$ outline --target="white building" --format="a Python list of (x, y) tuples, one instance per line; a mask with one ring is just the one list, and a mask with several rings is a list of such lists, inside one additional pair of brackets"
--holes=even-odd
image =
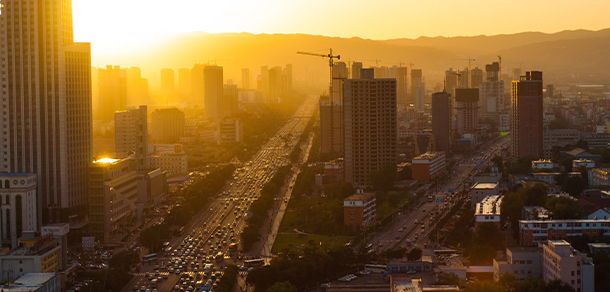
[(243, 127), (241, 123), (236, 119), (224, 119), (218, 122), (217, 125), (216, 139), (218, 144), (233, 143), (239, 143), (243, 141)]
[(133, 153), (137, 162), (139, 167), (147, 167), (148, 133), (147, 110), (147, 105), (143, 105), (138, 108), (132, 108), (125, 111), (116, 112), (114, 116), (115, 120), (115, 152), (120, 157), (127, 157)]
[(135, 218), (136, 205), (138, 192), (137, 187), (137, 173), (136, 175), (137, 163), (133, 158), (115, 159), (105, 158), (94, 161), (90, 167), (90, 198), (89, 202), (90, 208), (89, 217), (90, 223), (89, 225), (91, 234), (95, 236), (97, 240), (109, 241), (115, 233), (128, 224)]
[(481, 202), (476, 204), (475, 213), (475, 221), (477, 226), (483, 223), (490, 222), (494, 224), (500, 231), (501, 213), (501, 208), (500, 208), (503, 196), (501, 195), (491, 195), (485, 197)]
[(577, 292), (594, 292), (594, 266), (591, 259), (578, 251), (572, 248), (570, 244), (564, 240), (550, 240), (544, 245), (543, 260), (543, 278), (546, 283), (555, 279), (560, 279), (571, 286)]
[(0, 173), (0, 204), (1, 214), (0, 219), (2, 246), (4, 247), (17, 248), (19, 239), (24, 231), (38, 231), (37, 192), (37, 175), (33, 173)]
[(166, 172), (168, 177), (183, 175), (188, 173), (188, 163), (187, 156), (183, 150), (181, 144), (156, 144), (154, 147), (153, 154), (148, 158), (149, 168), (154, 169), (158, 168)]
[(485, 197), (499, 194), (499, 183), (477, 183), (470, 189), (471, 204), (471, 208), (475, 208), (477, 203), (480, 203)]

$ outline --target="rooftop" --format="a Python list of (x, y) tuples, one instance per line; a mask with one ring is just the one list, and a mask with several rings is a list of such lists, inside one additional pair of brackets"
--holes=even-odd
[(413, 158), (413, 160), (428, 160), (436, 158), (442, 155), (444, 156), (444, 152), (427, 152), (425, 153)]
[(120, 159), (106, 158), (102, 158), (95, 161), (94, 162), (94, 163), (109, 164), (113, 163), (119, 160)]
[(368, 199), (375, 196), (375, 194), (373, 193), (359, 193), (352, 195), (345, 199), (343, 200), (346, 201), (360, 201)]
[(475, 215), (500, 215), (501, 210), (500, 206), (502, 201), (503, 195), (491, 195), (485, 197), (481, 202), (476, 204)]
[(498, 183), (479, 182), (477, 182), (472, 188), (472, 189), (483, 190), (490, 190), (494, 189), (498, 187)]

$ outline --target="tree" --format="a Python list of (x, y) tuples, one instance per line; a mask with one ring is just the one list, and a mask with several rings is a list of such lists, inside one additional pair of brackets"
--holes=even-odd
[(593, 254), (593, 258), (595, 279), (595, 285), (596, 291), (610, 291), (610, 256), (605, 252), (598, 252)]
[(446, 273), (442, 272), (444, 273), (439, 274), (437, 278), (436, 285), (459, 285), (460, 281), (459, 277), (456, 274), (452, 273)]
[(166, 223), (156, 224), (145, 229), (141, 233), (138, 241), (152, 252), (156, 252), (161, 251), (162, 245), (165, 241), (171, 237), (171, 233), (169, 227)]
[(579, 219), (583, 217), (584, 213), (580, 207), (577, 202), (570, 198), (564, 197), (551, 197), (547, 202), (545, 206), (547, 209), (553, 213), (553, 219)]
[(139, 253), (131, 250), (124, 250), (112, 256), (112, 257), (109, 261), (109, 268), (115, 269), (127, 272), (130, 271), (132, 266), (138, 264), (140, 261)]
[(409, 261), (415, 261), (420, 259), (423, 253), (423, 252), (420, 248), (416, 247), (415, 246), (407, 255), (408, 262)]
[(588, 182), (580, 176), (573, 176), (566, 178), (562, 185), (561, 184), (562, 191), (569, 193), (572, 196), (578, 198), (582, 193), (588, 186)]
[(501, 173), (503, 173), (504, 169), (504, 161), (502, 157), (497, 155), (490, 160), (498, 167), (498, 171)]
[(372, 173), (370, 179), (373, 189), (383, 191), (388, 191), (393, 189), (395, 183), (397, 178), (397, 174), (396, 165), (389, 164), (376, 171)]
[(552, 280), (547, 283), (544, 291), (547, 292), (574, 292), (574, 290), (571, 286), (564, 282), (560, 279), (554, 279), (556, 280)]
[(270, 287), (267, 291), (268, 292), (297, 292), (297, 288), (288, 281), (283, 281), (285, 282), (277, 282)]
[(487, 281), (476, 281), (471, 283), (466, 287), (464, 291), (467, 292), (503, 292), (507, 291), (505, 287), (502, 286), (497, 283), (495, 283)]

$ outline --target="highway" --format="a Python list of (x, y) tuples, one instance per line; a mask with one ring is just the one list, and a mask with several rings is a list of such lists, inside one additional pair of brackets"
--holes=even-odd
[[(242, 259), (238, 258), (239, 251), (229, 251), (229, 245), (236, 242), (241, 249), (240, 235), (245, 225), (244, 217), (251, 203), (257, 199), (263, 186), (271, 179), (279, 167), (290, 164), (289, 156), (316, 107), (318, 98), (311, 95), (295, 113), (257, 153), (252, 159), (236, 170), (233, 177), (213, 199), (196, 215), (186, 227), (183, 235), (174, 238), (170, 241), (171, 251), (166, 255), (159, 253), (155, 263), (140, 263), (140, 270), (122, 291), (196, 291), (201, 284), (215, 285), (222, 274), (222, 268), (231, 263), (241, 263)], [(211, 272), (203, 272), (205, 263), (214, 265)], [(156, 287), (152, 283), (151, 278), (161, 278)], [(218, 260), (214, 258), (221, 252), (225, 257)], [(197, 285), (198, 278), (202, 281)]]

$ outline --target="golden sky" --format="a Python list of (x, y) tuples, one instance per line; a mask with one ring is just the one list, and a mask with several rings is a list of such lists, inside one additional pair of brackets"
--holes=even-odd
[(610, 0), (517, 0), (507, 1), (471, 0), (257, 0), (108, 0), (101, 1), (82, 0), (73, 0), (75, 40), (93, 42), (94, 51), (107, 48), (132, 50), (144, 47), (161, 34), (200, 31), (213, 33), (228, 32), (272, 33), (300, 33), (346, 37), (358, 37), (375, 39), (414, 38), (421, 36), (462, 36), (504, 34), (528, 31), (557, 32), (563, 30), (583, 29), (596, 30), (610, 27), (610, 17), (606, 16), (610, 8)]

